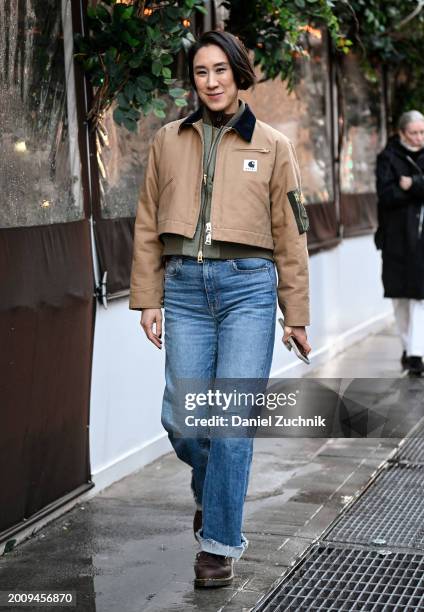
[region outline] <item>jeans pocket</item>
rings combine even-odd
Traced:
[[[244,273],[266,271],[271,265],[270,260],[263,258],[256,258],[251,257],[247,258],[243,258],[235,259],[231,260],[233,269],[238,272]]]
[[[165,278],[170,278],[176,276],[180,270],[182,265],[182,258],[177,256],[171,256],[166,259],[165,266]]]

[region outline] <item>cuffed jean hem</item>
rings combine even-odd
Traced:
[[[210,553],[222,556],[235,558],[235,560],[239,560],[245,550],[248,546],[249,542],[243,535],[241,536],[242,544],[239,546],[231,546],[220,543],[212,539],[204,538],[200,535],[201,530],[200,528],[196,534],[196,538],[200,544],[201,550]]]

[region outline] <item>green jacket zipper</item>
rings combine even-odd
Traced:
[[[197,263],[203,263],[203,243],[210,246],[212,238],[212,228],[210,222],[206,223],[205,222],[204,214],[207,207],[208,200],[211,196],[208,191],[207,186],[207,182],[212,154],[215,147],[218,147],[219,141],[225,133],[231,129],[231,127],[226,129],[227,126],[222,126],[219,130],[214,141],[212,141],[206,163],[206,172],[203,173],[203,183],[202,187],[204,191],[203,205],[201,211],[201,228],[200,237],[198,245]]]

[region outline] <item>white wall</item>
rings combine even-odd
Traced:
[[[164,353],[147,341],[139,325],[140,313],[128,310],[128,298],[109,302],[108,309],[98,306],[97,310],[93,360],[90,429],[91,468],[95,485],[92,494],[148,463],[171,448],[160,422],[161,401],[164,382]],[[369,333],[374,333],[387,323],[391,316],[391,302],[382,298],[380,254],[375,250],[372,235],[358,238],[344,240],[337,248],[313,256],[310,261],[311,281],[311,307],[312,319],[309,331],[310,342],[313,347],[312,363],[317,366]],[[308,369],[287,351],[281,343],[282,333],[278,324],[271,377],[298,376]]]
[[[381,256],[375,247],[372,235],[347,239],[334,249],[317,254],[310,258],[311,305],[311,325],[308,329],[308,335],[313,351],[311,358],[312,365],[316,367],[329,360],[336,354],[371,333],[376,333],[392,319],[391,301],[383,298],[383,291],[381,279]],[[271,376],[298,376],[308,371],[309,366],[303,365],[282,346],[280,329],[278,325]]]
[[[140,313],[128,310],[128,298],[109,301],[107,311],[101,304],[97,307],[94,343],[90,415],[90,455],[92,476],[97,488],[101,488],[146,464],[171,448],[160,423],[160,411],[164,380],[164,352],[147,341],[139,324]]]

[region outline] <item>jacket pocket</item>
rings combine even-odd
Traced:
[[[270,153],[270,149],[264,148],[256,148],[242,147],[238,147],[234,150],[239,151],[247,152],[264,153]]]
[[[299,189],[288,192],[287,196],[291,205],[295,218],[299,233],[300,234],[305,233],[309,228],[309,220],[307,212],[303,204],[302,199],[302,195]]]

